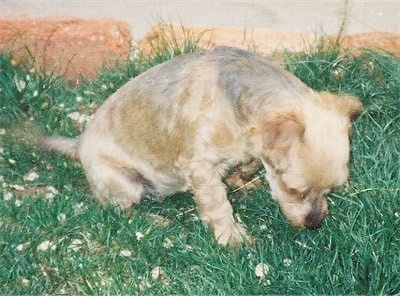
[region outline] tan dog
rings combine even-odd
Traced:
[[[182,56],[156,66],[131,80],[106,100],[98,110],[82,135],[74,139],[48,137],[43,140],[46,147],[79,158],[96,197],[103,203],[113,202],[126,209],[140,202],[143,195],[168,196],[178,191],[191,190],[202,219],[213,229],[216,240],[221,244],[234,246],[252,239],[247,235],[244,227],[235,222],[231,205],[227,197],[226,189],[221,179],[231,166],[256,158],[262,160],[273,196],[292,225],[298,227],[319,228],[327,212],[326,197],[332,189],[343,184],[348,179],[349,143],[349,133],[352,119],[362,111],[362,104],[352,96],[315,92],[290,73],[252,53],[234,48],[220,47],[210,51]]]

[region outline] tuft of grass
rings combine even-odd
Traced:
[[[43,76],[12,64],[7,55],[0,55],[0,255],[0,294],[190,294],[395,294],[400,292],[400,189],[400,116],[399,79],[400,59],[385,52],[365,51],[356,57],[333,48],[318,48],[314,51],[287,58],[286,67],[314,89],[348,92],[360,97],[366,109],[355,123],[352,144],[351,179],[342,189],[333,193],[330,199],[330,213],[323,227],[318,231],[296,230],[290,227],[271,198],[268,188],[261,187],[249,192],[239,191],[229,194],[235,211],[258,242],[254,248],[243,247],[233,251],[218,246],[207,229],[200,222],[196,208],[188,193],[178,194],[162,202],[147,201],[136,207],[131,219],[115,208],[101,206],[95,201],[79,164],[66,158],[49,153],[31,145],[28,134],[32,131],[20,127],[17,139],[14,128],[22,121],[35,122],[41,130],[73,136],[83,129],[86,121],[99,105],[123,83],[155,64],[181,53],[195,51],[196,47],[178,48],[164,46],[162,50],[151,58],[139,55],[127,66],[106,70],[96,81],[88,81],[81,87],[72,90],[61,78]]]
[[[203,33],[196,34],[187,29],[182,26],[180,31],[183,36],[179,38],[172,24],[166,24],[161,22],[155,30],[155,36],[148,39],[148,49],[137,53],[140,60],[144,62],[145,68],[164,62],[165,60],[181,54],[195,52],[199,50],[199,42],[203,37]]]

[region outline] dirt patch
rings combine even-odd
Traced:
[[[10,52],[15,63],[24,63],[42,72],[49,72],[56,75],[65,74],[68,80],[78,85],[82,75],[91,80],[97,75],[104,65],[113,66],[118,62],[125,62],[129,57],[131,49],[131,37],[128,25],[123,22],[109,19],[93,20],[87,20],[72,18],[32,18],[12,17],[0,19],[0,52]]]

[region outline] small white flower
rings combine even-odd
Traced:
[[[28,279],[24,278],[21,280],[22,285],[26,287],[29,286],[30,282]]]
[[[10,159],[8,160],[10,164],[15,164],[16,162],[16,160],[12,159]]]
[[[0,131],[0,135],[5,135],[6,134],[6,130],[3,128],[1,128]]]
[[[6,201],[8,201],[12,199],[13,198],[13,194],[12,193],[7,191],[3,191],[3,199]]]
[[[49,186],[45,188],[49,191],[45,194],[45,198],[50,201],[53,201],[56,194],[58,194],[58,190],[53,186]]]
[[[75,212],[75,213],[79,213],[83,211],[85,208],[85,206],[83,202],[82,202],[78,204],[75,204],[73,207],[73,208]]]
[[[45,251],[49,249],[51,250],[55,250],[56,249],[56,245],[52,242],[47,240],[39,244],[39,246],[37,248],[38,251]]]
[[[24,182],[25,181],[31,182],[39,178],[39,174],[35,172],[31,172],[27,174],[23,177]]]
[[[35,90],[32,95],[33,97],[37,97],[39,93],[37,92],[39,91]]]
[[[77,102],[81,102],[83,99],[83,97],[81,96],[76,96],[76,100]]]
[[[153,280],[164,280],[165,278],[164,273],[161,267],[159,266],[154,267],[151,271],[151,276]]]
[[[83,243],[83,241],[79,239],[74,239],[68,247],[67,249],[75,252],[79,251],[82,247]]]
[[[81,113],[75,111],[67,115],[67,117],[74,121],[75,121],[81,124],[86,122],[90,121],[91,117],[90,115],[83,114],[79,114]]]
[[[287,267],[291,266],[292,264],[292,259],[288,258],[286,258],[283,260],[283,264]]]
[[[67,114],[67,117],[74,121],[78,121],[80,116],[80,113],[75,111],[76,112],[74,112]]]
[[[18,191],[24,191],[25,189],[25,187],[21,185],[16,184],[14,185],[10,185],[10,187]]]
[[[57,220],[60,222],[64,222],[66,219],[66,214],[62,213],[57,216]]]
[[[163,243],[163,246],[167,249],[169,249],[173,247],[174,245],[172,241],[170,240],[172,239],[166,238],[165,239]]]
[[[260,226],[260,230],[264,230],[268,229],[267,225],[263,225],[265,224],[261,225]]]
[[[111,277],[103,277],[101,280],[100,284],[102,284],[100,285],[104,287],[108,287],[112,284],[113,280]]]
[[[31,243],[26,243],[22,244],[19,244],[16,248],[17,251],[21,252],[26,249],[29,245]]]
[[[144,236],[145,235],[141,232],[137,232],[135,233],[137,241],[140,241]]]
[[[125,250],[121,250],[120,252],[120,255],[124,257],[128,257],[132,256],[132,252],[129,250],[123,249]]]
[[[263,279],[269,272],[269,265],[265,263],[259,263],[255,268],[255,274],[258,278]]]
[[[45,193],[45,199],[49,201],[50,202],[52,202],[54,199],[55,195],[53,193],[49,192]]]
[[[23,202],[21,201],[23,200],[17,199],[15,201],[15,206],[17,207],[21,206]]]
[[[58,190],[53,186],[47,186],[46,188],[47,190],[55,195],[58,194]]]
[[[398,212],[394,212],[396,213],[394,214],[397,219],[398,217],[399,219],[400,215]]]
[[[107,90],[108,89],[107,85],[103,84],[101,87],[102,90]]]

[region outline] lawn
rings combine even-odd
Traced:
[[[256,246],[232,250],[221,247],[214,242],[211,234],[199,220],[198,213],[188,193],[179,194],[166,199],[163,203],[149,200],[134,208],[131,219],[118,209],[101,206],[95,201],[79,164],[67,158],[44,151],[35,145],[35,130],[71,136],[79,134],[95,109],[124,82],[153,65],[182,52],[193,51],[197,48],[188,44],[183,49],[167,48],[150,57],[138,56],[127,65],[104,71],[97,80],[87,82],[78,88],[70,88],[62,78],[43,75],[18,65],[5,54],[0,57],[0,294],[194,294],[397,294],[400,290],[400,60],[391,54],[366,50],[357,56],[341,52],[335,47],[314,49],[304,54],[287,56],[285,67],[314,89],[345,92],[356,95],[364,102],[365,110],[355,123],[352,138],[351,178],[345,186],[332,194],[329,200],[330,212],[323,227],[319,231],[295,230],[288,224],[271,198],[268,186],[261,186],[250,192],[231,190],[230,197],[236,214],[247,226],[249,231],[257,240]]]

